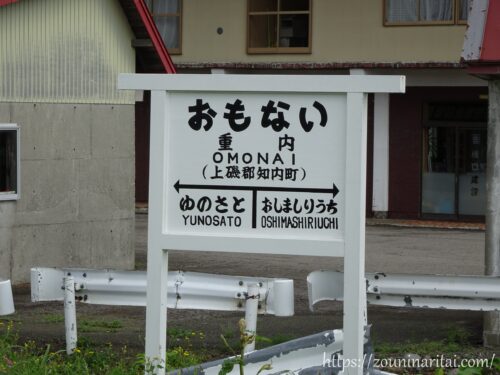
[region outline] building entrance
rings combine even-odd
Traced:
[[[428,120],[423,129],[422,182],[422,189],[421,210],[422,216],[445,215],[455,218],[478,217],[485,215],[486,199],[486,152],[487,148],[486,115],[487,109],[479,105],[458,103],[460,104],[449,104],[429,105]]]

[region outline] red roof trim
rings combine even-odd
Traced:
[[[8,5],[12,3],[19,1],[17,0],[0,0],[0,6],[3,6]]]
[[[487,16],[482,46],[481,51],[481,62],[500,62],[500,1],[490,1],[489,3]]]
[[[143,0],[134,0],[134,4],[148,33],[151,40],[155,49],[159,56],[161,61],[164,68],[167,73],[177,73],[174,65],[159,33],[157,29],[153,19],[147,6]]]

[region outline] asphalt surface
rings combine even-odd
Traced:
[[[342,304],[333,302],[322,302],[314,312],[309,311],[308,305],[306,279],[309,272],[322,269],[342,270],[342,259],[320,257],[234,254],[230,253],[211,253],[170,251],[169,256],[169,269],[235,275],[292,278],[295,284],[295,316],[286,318],[270,316],[258,316],[258,334],[269,337],[297,337],[342,327]],[[484,253],[484,231],[392,227],[378,225],[366,227],[366,272],[422,274],[483,275]],[[465,330],[471,334],[471,341],[479,345],[481,341],[482,313],[478,312],[381,307],[371,306],[368,311],[368,321],[373,325],[372,332],[375,342],[419,342],[427,340],[440,340],[446,338],[450,330]],[[127,346],[138,351],[143,351],[145,309],[136,307],[114,307],[77,304],[77,317],[81,328],[79,337],[86,337],[93,341]],[[15,289],[16,314],[12,316],[19,330],[22,339],[34,339],[57,346],[64,346],[63,304],[59,303],[30,303],[29,287]],[[221,347],[220,335],[235,331],[242,314],[237,312],[218,312],[183,310],[168,310],[168,326],[202,332],[206,333],[202,345],[209,349]],[[139,213],[136,217],[136,268],[145,270],[147,238],[147,215]],[[99,328],[98,322],[118,320],[121,326],[117,329]],[[96,322],[94,329],[81,323]]]

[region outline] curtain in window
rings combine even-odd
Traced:
[[[159,32],[160,33],[167,48],[179,48],[179,29],[178,24],[179,20],[178,17],[172,16],[166,17],[155,17],[155,22]]]
[[[179,1],[177,0],[154,0],[153,5],[153,13],[156,14],[164,14],[168,13],[170,14],[174,14],[178,13],[179,9]]]
[[[387,0],[386,5],[387,3],[386,16],[388,22],[408,22],[417,21],[418,14],[417,11],[417,0]]]
[[[152,9],[156,25],[160,33],[167,48],[179,48],[179,17],[174,15],[179,12],[179,0],[153,0]]]
[[[425,21],[448,21],[452,20],[453,6],[453,0],[420,0],[420,20]]]
[[[471,4],[471,0],[460,0],[459,19],[460,20],[467,20],[469,11],[469,8]]]

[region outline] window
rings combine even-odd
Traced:
[[[20,163],[19,146],[19,131],[17,126],[13,124],[0,124],[0,200],[7,200],[18,199],[19,195],[18,187],[19,185],[19,167]]]
[[[466,24],[467,22],[470,6],[471,8],[471,1],[473,0],[462,0],[458,1],[456,0],[456,6],[458,10],[456,13],[456,19],[457,23],[462,24]]]
[[[247,26],[248,32],[247,49],[248,53],[311,53],[311,0],[248,0],[248,13]]]
[[[152,14],[159,32],[170,54],[181,54],[182,6],[182,0],[150,0],[149,3]]]
[[[424,25],[447,24],[465,24],[467,21],[468,13],[471,0],[385,0],[384,12],[385,10],[384,21],[384,25]]]

